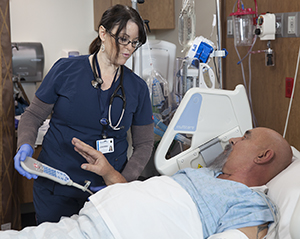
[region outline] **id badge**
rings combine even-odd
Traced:
[[[103,154],[110,153],[114,152],[114,139],[112,138],[106,138],[108,139],[104,139],[98,140],[96,142],[97,150],[103,153]]]

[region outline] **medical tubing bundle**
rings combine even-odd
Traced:
[[[257,39],[257,35],[255,35],[254,38],[253,42],[248,51],[246,55],[241,59],[239,57],[240,60],[237,64],[239,65],[249,54],[253,54],[252,50],[255,44]]]
[[[248,89],[249,93],[248,92],[249,96],[249,99],[252,116],[252,119],[254,127],[258,127],[257,122],[254,112],[252,99],[252,95],[251,91],[252,92],[251,88],[252,84],[252,78],[251,61],[251,54],[249,54],[248,64],[249,72],[249,85]]]
[[[148,86],[150,97],[151,102],[153,107],[161,107],[163,103],[166,99],[166,97],[169,97],[169,93],[168,89],[169,89],[167,80],[162,77],[161,74],[154,69],[150,46],[149,41],[146,42],[149,53],[149,59],[151,70],[150,75],[146,80],[146,82]]]
[[[294,78],[294,82],[291,96],[289,104],[289,108],[288,109],[286,121],[283,135],[283,137],[284,139],[286,134],[288,123],[289,118],[292,104],[294,96],[294,92],[296,84],[297,77],[299,65],[300,57],[300,46],[299,49],[297,61],[295,74]]]
[[[256,127],[257,123],[253,108],[252,102],[251,85],[251,77],[252,79],[251,70],[251,55],[252,49],[257,39],[257,35],[255,35],[251,45],[246,55],[241,59],[240,55],[237,48],[237,44],[235,40],[234,42],[234,46],[239,59],[238,65],[239,64],[241,65],[242,75],[243,80],[246,90],[248,97],[250,108],[251,109],[253,126]],[[232,14],[230,14],[234,17],[239,16],[239,17],[254,14],[254,12],[249,9],[246,10],[248,11],[244,11],[244,5],[242,1],[242,6],[240,10],[240,0],[237,0],[234,5],[232,10]],[[249,84],[247,88],[245,76],[243,63],[242,62],[248,55],[249,57]],[[255,6],[255,17],[257,18],[258,13],[257,4],[256,0],[254,0]],[[237,4],[237,12],[233,12],[236,6]]]
[[[257,38],[257,36],[256,35],[251,46],[245,57],[244,56],[242,60],[236,45],[234,43],[234,47],[238,56],[239,60],[238,64],[242,65],[241,66],[242,76],[244,84],[247,94],[251,111],[252,115],[253,126],[256,127],[257,127],[257,123],[253,108],[252,103],[251,85],[252,79],[251,81],[252,76],[251,71],[251,54],[250,54],[255,43]],[[248,62],[249,64],[249,83],[247,88],[247,86],[245,77],[243,61],[248,54],[249,56]]]
[[[167,129],[167,126],[160,120],[154,115],[153,114],[154,120],[154,124],[160,128],[161,129],[156,129],[158,128],[154,127],[154,133],[162,137]],[[180,134],[176,134],[174,138],[176,140],[187,145],[191,145],[191,140]]]
[[[263,199],[267,205],[270,210],[274,220],[275,225],[273,229],[272,230],[268,230],[268,231],[267,235],[262,239],[266,239],[269,234],[275,230],[275,239],[279,239],[278,230],[279,223],[280,217],[280,212],[278,207],[270,198],[270,197],[260,191],[256,189],[251,189],[260,195]],[[272,203],[273,205],[273,206],[271,205]]]

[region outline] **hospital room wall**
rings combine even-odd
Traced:
[[[244,62],[245,73],[247,85],[249,81],[249,69],[251,69],[252,81],[251,87],[253,106],[254,112],[259,126],[269,127],[283,134],[289,105],[290,99],[285,97],[285,85],[286,77],[294,78],[300,42],[300,38],[277,38],[271,41],[271,47],[275,53],[275,66],[265,66],[265,55],[261,53],[251,55],[251,68],[248,65],[248,57]],[[236,0],[226,0],[222,2],[222,29],[224,29],[222,39],[223,45],[229,52],[228,56],[223,61],[223,71],[224,69],[223,84],[224,88],[229,89],[234,89],[235,85],[243,83],[242,77],[241,66],[236,64],[239,60],[236,52],[234,48],[234,39],[226,37],[226,20],[232,10]],[[299,125],[300,115],[300,89],[299,83],[296,83],[295,92],[286,134],[286,138],[290,144],[298,148],[300,147],[300,129]],[[300,11],[300,4],[299,0],[282,1],[276,0],[265,0],[263,1],[257,1],[258,9],[258,14],[268,12],[274,13],[291,12],[296,12]],[[263,41],[258,38],[253,48],[253,51],[263,50],[267,49],[267,41]],[[242,0],[246,8],[252,7],[254,9],[254,0]],[[246,53],[249,47],[237,47],[242,58]]]
[[[10,0],[11,35],[11,42],[41,42],[44,49],[45,60],[44,75],[46,74],[56,60],[63,56],[63,50],[76,50],[80,52],[80,54],[87,54],[89,44],[97,35],[94,30],[93,5],[93,0],[50,0]],[[36,87],[40,84],[30,83],[24,83],[23,86],[30,101],[33,98]]]
[[[63,55],[63,50],[77,50],[82,54],[87,54],[90,42],[95,38],[97,34],[94,30],[93,0],[50,0],[10,0],[11,34],[11,38],[12,42],[41,42],[44,48],[45,60],[44,76],[56,60]],[[196,35],[202,35],[209,38],[211,31],[211,25],[213,17],[213,13],[215,13],[215,1],[199,0],[195,0],[196,10],[196,18],[197,24]],[[177,45],[177,56],[183,56],[178,40],[178,30],[177,23],[180,9],[182,5],[182,0],[174,0],[175,6],[175,29],[169,30],[160,30],[152,31],[149,35],[149,39],[157,39],[169,41]],[[33,98],[36,87],[36,83],[27,83],[22,85],[28,95],[29,101]],[[212,39],[215,39],[215,34],[213,34]],[[202,24],[206,18],[205,24]]]

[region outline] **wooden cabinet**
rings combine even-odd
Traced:
[[[144,20],[149,20],[150,30],[167,29],[175,29],[175,9],[174,0],[145,0],[144,4],[138,4],[138,10],[140,14]],[[131,0],[94,0],[94,27],[97,32],[98,30],[98,25],[102,16],[103,12],[110,7],[117,4],[121,4],[125,5],[132,6]]]

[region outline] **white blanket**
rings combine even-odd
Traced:
[[[161,176],[152,178],[143,182],[136,181],[128,184],[117,184],[109,187],[90,197],[90,200],[94,205],[106,223],[108,227],[116,239],[151,239],[155,238],[168,239],[180,239],[185,238],[198,239],[202,239],[202,224],[199,217],[196,206],[186,191],[176,182],[172,179],[166,176]]]
[[[3,239],[85,239],[90,238],[109,239],[113,239],[113,237],[102,218],[95,208],[91,202],[88,202],[80,212],[79,215],[75,215],[70,218],[63,218],[57,223],[51,223],[47,222],[43,223],[36,227],[27,227],[21,231],[15,231],[11,230],[7,231],[0,231],[0,238]]]
[[[111,239],[117,238],[124,239],[151,239],[155,238],[166,239],[203,239],[202,232],[202,225],[195,204],[185,190],[173,180],[163,175],[162,177],[150,179],[144,182],[134,182],[127,184],[117,184],[100,191],[94,195],[90,197],[90,202],[86,203],[79,215],[75,215],[70,218],[62,218],[59,223],[44,223],[36,227],[28,227],[21,231],[0,231],[0,239],[36,239],[41,238],[46,239],[84,239],[88,238]]]

